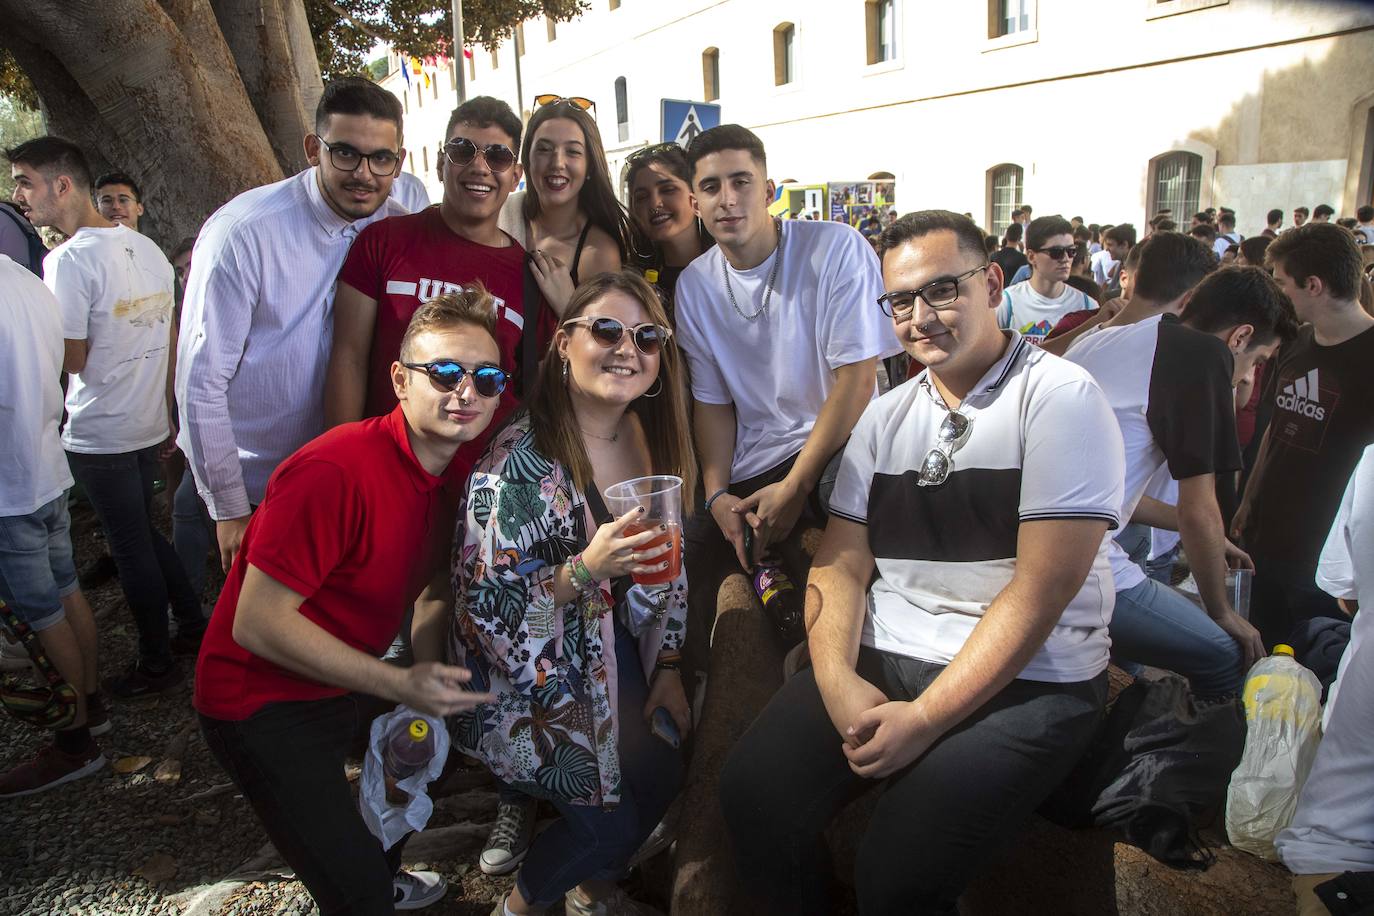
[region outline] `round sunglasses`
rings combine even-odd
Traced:
[[[445,392],[452,392],[460,385],[465,377],[471,377],[474,390],[480,397],[493,398],[503,393],[508,377],[507,373],[495,366],[480,366],[471,370],[452,360],[437,360],[426,363],[401,363],[405,368],[425,373],[436,388]]]
[[[490,144],[484,147],[479,147],[469,139],[459,137],[449,141],[443,147],[445,157],[455,166],[464,167],[471,163],[480,152],[491,172],[500,173],[509,170],[516,161],[515,153],[508,147],[503,144]]]
[[[605,348],[614,348],[619,344],[627,331],[632,334],[634,345],[642,354],[650,356],[658,354],[664,343],[672,334],[672,330],[652,323],[645,323],[629,327],[617,319],[607,317],[583,316],[565,321],[563,326],[574,325],[585,325],[595,340]]]

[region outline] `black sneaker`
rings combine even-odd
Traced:
[[[165,672],[151,673],[141,663],[133,666],[123,676],[107,679],[104,685],[105,691],[112,696],[119,699],[135,699],[158,696],[179,686],[182,681],[182,674],[179,668],[174,665]]]

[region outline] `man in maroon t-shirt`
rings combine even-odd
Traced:
[[[521,122],[505,103],[487,96],[470,100],[452,112],[438,169],[445,188],[441,203],[415,214],[382,220],[358,235],[340,272],[334,308],[334,336],[325,392],[325,422],[328,427],[387,412],[396,404],[389,377],[390,363],[410,316],[427,300],[480,281],[495,298],[497,340],[504,369],[515,373],[520,364],[527,316],[538,304],[524,302],[526,250],[497,225],[502,205],[521,177],[521,168],[515,161],[521,134]],[[485,447],[486,435],[461,450],[450,471],[454,487],[462,487],[470,467]],[[510,385],[503,394],[491,431],[517,406],[516,385]],[[541,309],[535,344],[547,344],[556,321],[549,309]]]
[[[205,635],[197,665],[194,701],[208,746],[256,811],[268,835],[325,913],[384,912],[418,908],[442,897],[446,884],[433,873],[398,872],[400,844],[385,854],[361,818],[343,771],[345,753],[383,701],[400,702],[429,715],[446,717],[484,699],[463,689],[467,670],[431,662],[403,668],[379,660],[430,572],[434,542],[448,542],[434,527],[445,515],[444,475],[460,446],[478,437],[490,425],[505,379],[495,338],[492,297],[479,288],[434,300],[415,313],[398,348],[401,358],[390,365],[392,385],[399,404],[385,415],[336,427],[303,447],[279,465],[249,523]]]

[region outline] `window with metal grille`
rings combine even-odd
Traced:
[[[1200,155],[1184,151],[1176,151],[1157,158],[1154,162],[1150,216],[1166,209],[1171,210],[1175,220],[1186,219],[1199,210],[1203,160]]]
[[[996,5],[995,23],[997,28],[990,37],[1004,36],[1030,30],[1034,25],[1035,0],[992,0]]]
[[[867,63],[871,65],[876,63],[897,59],[895,0],[868,0],[865,4],[865,12],[867,39]]]
[[[1022,198],[1024,173],[1022,168],[1014,164],[1002,164],[991,169],[989,175],[989,188],[988,231],[1000,238],[1011,223],[1011,212]]]

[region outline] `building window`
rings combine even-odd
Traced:
[[[1200,155],[1184,151],[1175,151],[1156,158],[1152,164],[1151,196],[1148,216],[1152,216],[1163,210],[1171,210],[1174,221],[1181,223],[1199,210],[1203,161]]]
[[[702,55],[703,77],[703,99],[708,102],[717,100],[720,96],[719,50],[715,48],[708,48]]]
[[[1023,169],[1016,164],[1001,164],[988,171],[988,229],[990,233],[1001,237],[1011,222],[1011,212],[1022,199],[1024,174]]]
[[[626,77],[621,76],[615,80],[615,100],[618,137],[621,142],[627,141],[629,137],[629,121]]]
[[[781,86],[793,82],[795,73],[794,67],[795,59],[795,26],[791,23],[782,23],[775,27],[773,34],[774,44],[775,85]]]
[[[1035,28],[1035,0],[990,0],[990,9],[989,38],[993,38],[1027,32]]]
[[[551,42],[555,41],[557,37],[556,24],[554,20],[550,17],[546,17],[546,33],[547,41]]]
[[[896,19],[895,0],[866,0],[865,11],[867,42],[867,61],[869,65],[896,59],[897,55],[896,38]]]

